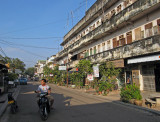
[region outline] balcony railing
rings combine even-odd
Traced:
[[[91,60],[89,61],[93,62],[102,62],[108,60],[115,60],[128,58],[136,56],[144,55],[154,53],[156,53],[160,51],[160,35],[155,35],[157,36],[148,37],[148,38],[137,41],[134,42],[128,45],[123,46],[119,47],[106,51],[96,54],[89,56],[83,59]]]
[[[88,44],[89,43],[93,42],[98,39],[103,37],[115,31],[116,28],[120,28],[124,26],[126,23],[127,22],[134,21],[138,15],[139,15],[152,7],[152,8],[156,9],[158,8],[160,4],[160,0],[139,0],[137,1],[123,10],[124,11],[119,12],[117,15],[113,16],[112,17],[110,20],[107,20],[101,25],[89,33],[85,36],[78,40],[78,41],[71,45],[67,48],[63,50],[59,53],[59,57],[57,58],[60,58],[66,55],[67,55],[68,52],[73,52],[78,49]],[[156,3],[158,5],[155,7]]]

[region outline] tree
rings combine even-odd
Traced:
[[[31,77],[35,76],[34,75],[35,69],[34,67],[29,67],[31,68],[27,68],[25,71],[25,74],[30,76]]]
[[[15,69],[20,69],[23,73],[25,70],[25,66],[24,62],[17,58],[14,58],[4,57],[5,63],[8,64],[9,64],[10,69],[13,71],[15,71]]]
[[[77,66],[78,68],[78,76],[80,81],[81,86],[82,85],[85,85],[85,79],[84,78],[88,77],[87,76],[87,74],[89,74],[93,72],[92,65],[90,61],[88,60],[87,60],[83,59],[85,60],[80,60]],[[83,83],[81,83],[82,79],[83,81]]]

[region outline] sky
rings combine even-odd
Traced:
[[[0,52],[1,55],[6,56],[13,58],[18,58],[26,63],[26,68],[34,66],[38,60],[45,60],[49,57],[58,53],[62,48],[60,44],[63,40],[63,38],[78,21],[85,15],[85,11],[91,7],[97,0],[0,0],[0,47],[5,53]]]

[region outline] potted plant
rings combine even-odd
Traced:
[[[120,92],[121,100],[124,102],[129,102],[133,104],[134,102],[135,105],[142,106],[143,100],[142,102],[142,97],[140,93],[139,87],[134,84],[131,84],[127,85],[121,88],[121,94]]]

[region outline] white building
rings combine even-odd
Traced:
[[[46,64],[46,61],[44,60],[39,60],[35,66],[36,69],[36,73],[34,73],[40,77],[44,76],[43,75],[43,68]]]
[[[55,65],[54,58],[55,60],[56,55],[52,55],[51,57],[47,59],[46,64],[49,68],[53,69]]]

